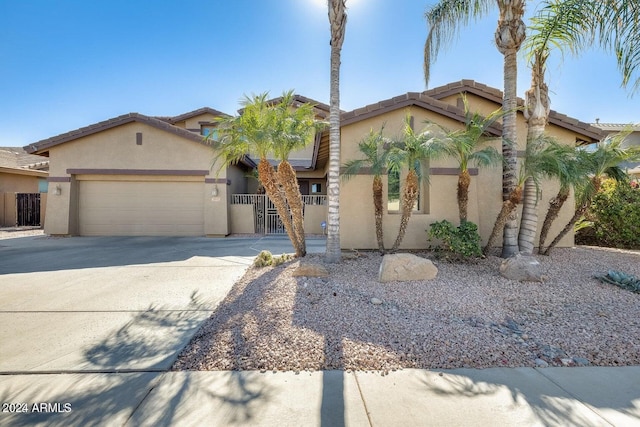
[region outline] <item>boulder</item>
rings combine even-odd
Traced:
[[[518,254],[502,261],[500,268],[500,272],[503,277],[511,280],[540,282],[544,281],[544,277],[542,273],[541,265],[535,257]]]
[[[293,271],[292,276],[297,277],[328,277],[329,273],[325,267],[319,264],[309,263],[302,263]]]
[[[438,271],[434,264],[428,259],[422,258],[412,254],[403,253],[399,254],[388,254],[384,256],[379,269],[379,282],[404,281],[415,281],[430,280],[436,277]]]

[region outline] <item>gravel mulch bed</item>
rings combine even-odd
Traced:
[[[547,278],[544,283],[514,282],[499,275],[500,258],[491,256],[474,264],[455,264],[434,260],[439,270],[437,278],[431,281],[378,283],[377,276],[381,258],[377,253],[366,253],[337,265],[325,265],[331,274],[326,278],[291,277],[300,260],[294,260],[276,268],[249,269],[198,332],[176,361],[172,370],[256,370],[293,371],[331,369],[387,371],[404,368],[435,368],[599,365],[605,366],[640,365],[640,295],[594,279],[592,275],[613,269],[640,276],[640,254],[628,251],[586,247],[556,249],[551,257],[538,257]],[[323,263],[320,255],[309,255],[303,262]],[[373,297],[381,300],[383,304],[372,304]]]

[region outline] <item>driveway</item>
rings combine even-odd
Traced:
[[[91,237],[56,238],[38,236],[0,240],[0,373],[119,372],[162,371],[168,369],[203,321],[210,315],[261,250],[270,249],[274,254],[294,251],[286,237],[229,238],[215,239],[211,238]],[[309,239],[309,252],[324,252],[324,239]]]

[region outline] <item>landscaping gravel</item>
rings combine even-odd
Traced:
[[[455,368],[575,366],[593,365],[604,366],[640,365],[640,295],[594,279],[593,275],[613,269],[640,276],[640,253],[602,248],[579,247],[556,249],[551,257],[537,256],[547,277],[544,283],[514,282],[499,275],[500,258],[492,256],[473,264],[454,264],[433,259],[439,271],[436,279],[428,281],[378,283],[377,278],[381,257],[378,253],[361,253],[346,259],[340,264],[326,264],[328,278],[291,277],[300,260],[295,260],[274,268],[250,268],[193,338],[174,364],[173,370],[232,370],[291,371],[331,369],[387,371],[404,368]],[[322,263],[321,255],[309,255],[302,262]],[[425,257],[432,257],[431,253],[420,253]]]

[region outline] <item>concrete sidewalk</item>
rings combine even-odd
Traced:
[[[441,371],[407,370],[393,372],[386,376],[376,373],[329,371],[322,372],[280,373],[239,372],[235,371],[98,374],[79,374],[0,376],[0,392],[3,402],[26,402],[29,413],[0,413],[0,425],[19,426],[35,425],[58,426],[116,425],[139,426],[423,426],[640,426],[640,367],[623,367],[462,369]],[[52,403],[59,412],[33,412],[33,403]]]

